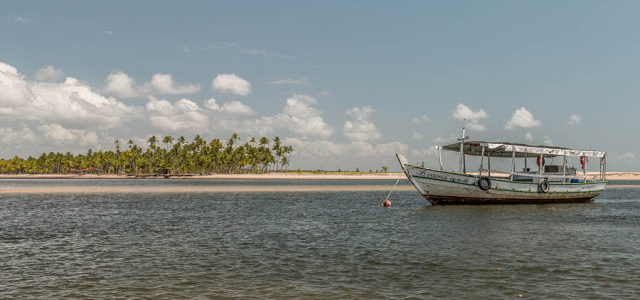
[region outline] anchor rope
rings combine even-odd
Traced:
[[[390,191],[387,195],[384,201],[383,202],[388,200],[388,199],[394,190],[398,183],[400,179],[399,177],[396,182]]]

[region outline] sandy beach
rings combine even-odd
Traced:
[[[68,193],[87,194],[132,194],[155,193],[237,193],[292,192],[353,192],[382,191],[387,192],[392,189],[395,191],[407,191],[414,190],[413,186],[403,185],[394,187],[393,185],[299,185],[295,186],[122,186],[112,187],[114,186],[100,187],[95,186],[87,187],[58,187],[44,186],[8,188],[0,188],[0,194],[64,194]]]

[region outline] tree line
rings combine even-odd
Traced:
[[[294,150],[292,146],[282,144],[280,138],[276,136],[272,141],[265,137],[258,139],[252,137],[246,142],[241,144],[239,135],[235,133],[225,141],[218,139],[213,139],[208,142],[198,135],[189,143],[183,136],[175,139],[170,136],[165,136],[160,140],[157,136],[152,136],[147,139],[148,147],[143,148],[130,139],[125,143],[119,140],[114,141],[115,150],[93,151],[89,149],[86,154],[58,153],[43,153],[37,158],[31,156],[25,159],[17,156],[10,159],[0,159],[0,174],[117,174],[138,175],[142,174],[163,175],[259,173],[263,172],[284,170],[289,166],[290,157]]]

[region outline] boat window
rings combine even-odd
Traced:
[[[561,166],[555,165],[546,165],[544,169],[544,172],[547,173],[557,173],[562,172]]]

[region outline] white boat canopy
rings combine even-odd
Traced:
[[[465,154],[478,156],[485,155],[489,155],[493,157],[511,157],[515,154],[516,157],[531,157],[537,155],[544,155],[545,157],[568,156],[604,157],[607,152],[592,150],[579,150],[560,147],[548,146],[537,146],[515,143],[499,142],[465,141],[463,150]],[[451,151],[460,152],[460,143],[453,143],[442,147],[442,149]]]

